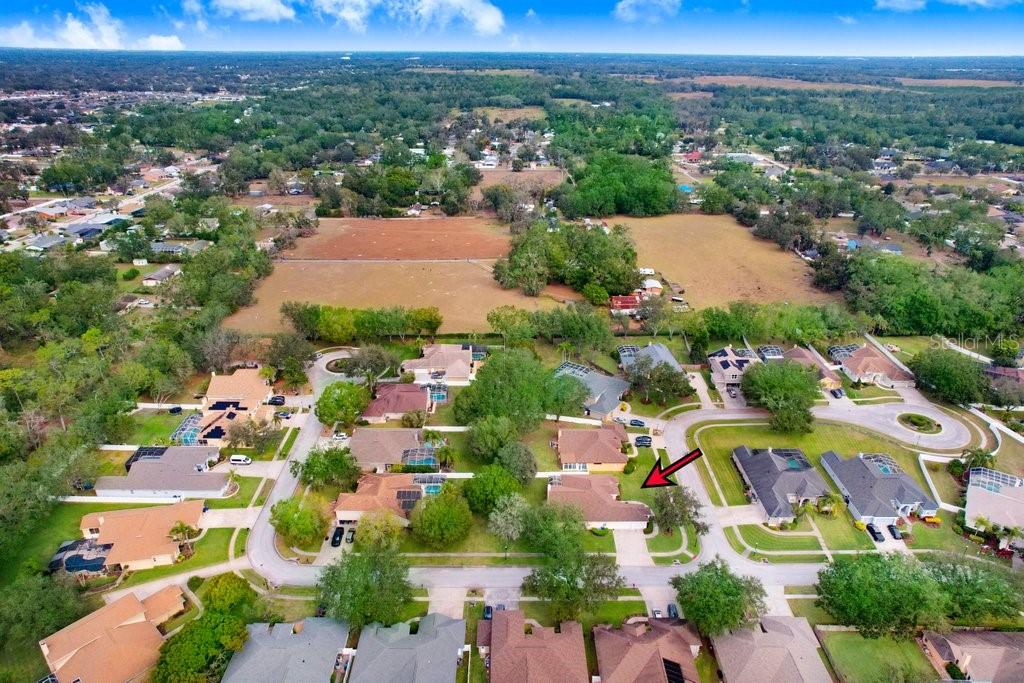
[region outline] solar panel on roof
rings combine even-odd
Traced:
[[[666,659],[663,659],[663,665],[668,683],[685,683],[685,679],[683,675],[682,669],[680,664],[674,661]]]
[[[400,508],[404,511],[411,511],[415,506],[416,500],[403,500],[399,502]]]

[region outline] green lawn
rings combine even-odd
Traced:
[[[538,471],[561,471],[561,466],[558,460],[557,453],[549,444],[557,438],[558,429],[587,428],[587,425],[575,425],[568,423],[558,423],[545,420],[539,428],[521,440],[528,445],[533,452],[537,463]]]
[[[784,551],[797,550],[821,550],[820,544],[814,536],[806,535],[785,535],[773,533],[756,524],[738,525],[739,534],[751,547],[768,551],[780,550]]]
[[[925,465],[942,501],[943,502],[958,505],[960,499],[963,494],[963,489],[958,482],[947,470],[945,464],[941,463],[927,462]]]
[[[191,412],[184,412],[174,415],[165,410],[143,410],[130,415],[133,425],[132,431],[126,439],[127,443],[139,445],[151,445],[170,444],[171,434]]]
[[[848,512],[843,511],[834,518],[815,513],[813,515],[814,521],[825,540],[826,546],[832,550],[873,550],[874,546],[867,533],[856,528],[852,518]]]
[[[470,657],[463,657],[462,664],[458,667],[456,677],[457,683],[461,683],[467,680],[471,683],[486,683],[487,675],[483,660],[476,646],[478,622],[483,616],[484,602],[481,600],[474,603],[464,603],[464,619],[466,623],[466,642],[472,646],[472,652]],[[467,672],[467,667],[471,667],[471,670]]]
[[[233,547],[235,556],[238,557],[245,555],[245,550],[248,536],[250,530],[247,528],[241,528],[237,536]]]
[[[1004,437],[1001,445],[996,454],[997,458],[996,463],[999,470],[1019,476],[1024,476],[1024,445],[1010,437]]]
[[[937,515],[942,519],[942,524],[937,527],[930,527],[922,522],[915,523],[910,530],[912,537],[911,548],[918,549],[943,550],[956,553],[965,552],[971,555],[978,555],[981,546],[954,533],[952,526],[954,519],[953,513],[941,509]]]
[[[454,466],[454,470],[458,472],[475,472],[481,468],[486,464],[472,455],[469,451],[467,446],[469,437],[467,432],[445,432],[441,435],[455,451]]]
[[[125,464],[134,452],[130,450],[124,451],[96,450],[93,455],[97,465],[96,476],[124,476],[126,472]]]
[[[710,471],[704,459],[698,459],[695,463],[701,479],[710,498],[712,505],[717,506],[723,506],[724,504],[711,477]]]
[[[784,594],[789,595],[810,595],[817,594],[817,585],[813,584],[809,585],[790,585],[784,587]]]
[[[884,344],[893,344],[900,347],[900,352],[894,354],[903,361],[907,362],[912,359],[914,355],[930,348],[938,348],[938,346],[933,338],[929,336],[922,336],[900,337],[879,337],[878,339]]]
[[[272,440],[270,439],[268,445],[258,452],[255,448],[233,447],[227,447],[220,449],[221,456],[226,458],[235,454],[239,454],[248,456],[254,460],[268,461],[273,459],[286,433],[286,429],[281,429],[274,432]],[[293,430],[296,435],[298,430]]]
[[[762,561],[779,564],[792,563],[823,563],[827,561],[827,557],[823,554],[817,554],[811,553],[803,554],[781,555],[767,555],[752,551],[748,558],[755,561]]]
[[[717,662],[707,647],[702,647],[695,661],[698,673],[700,679],[700,683],[718,683],[719,679],[717,674],[718,668]]]
[[[654,465],[655,459],[654,451],[647,447],[640,447],[636,449],[638,454],[633,460],[635,467],[632,473],[628,474],[622,473],[615,473],[619,477],[620,487],[620,499],[640,501],[650,506],[653,502],[654,493],[655,489],[642,489],[641,485]]]
[[[427,601],[413,600],[409,600],[403,607],[399,620],[404,622],[414,618],[420,618],[426,615],[429,604]]]
[[[145,504],[73,503],[61,503],[55,507],[50,514],[40,519],[33,529],[13,551],[10,556],[4,558],[0,565],[0,587],[5,586],[22,573],[30,573],[43,570],[62,541],[78,539],[82,537],[79,525],[82,516],[93,512],[145,507]]]
[[[837,624],[836,620],[824,609],[816,605],[816,599],[810,598],[789,598],[787,601],[794,616],[807,618],[811,625],[825,624],[828,625]]]
[[[653,537],[646,540],[649,552],[680,552],[683,548],[683,536],[677,529],[670,535],[660,532]]]
[[[299,428],[294,428],[289,431],[283,446],[278,457],[285,460],[288,456],[300,432]]]
[[[428,417],[427,425],[434,425],[449,426],[458,424],[454,417],[454,407],[455,397],[464,387],[449,387],[447,400],[443,403],[435,406],[435,412]]]
[[[227,498],[216,498],[206,499],[206,506],[212,509],[230,508],[247,507],[254,494],[261,479],[257,477],[237,476],[237,482],[239,489],[235,494]]]
[[[147,290],[152,291],[150,288],[144,288],[141,283],[143,276],[147,275],[163,267],[164,264],[149,264],[145,266],[134,266],[130,264],[117,264],[117,287],[119,292],[130,292]],[[121,277],[123,273],[134,268],[140,274],[129,280],[125,280]]]
[[[854,632],[828,632],[823,635],[823,642],[841,678],[847,683],[875,683],[886,679],[886,673],[893,667],[910,669],[923,680],[933,680],[937,675],[913,639],[897,641],[889,638],[866,639]]]
[[[745,553],[748,549],[743,544],[735,527],[730,526],[728,527],[724,527],[723,530],[728,542],[732,549],[741,554]]]
[[[840,372],[843,383],[843,388],[848,397],[853,400],[866,399],[893,398],[900,399],[899,393],[893,390],[870,384],[863,385],[859,387],[855,387],[852,381]]]
[[[596,652],[594,646],[592,628],[598,624],[609,624],[613,626],[620,626],[627,617],[647,614],[646,604],[641,600],[631,601],[610,601],[600,604],[594,612],[582,614],[578,621],[582,624],[588,663],[591,674],[597,675]],[[545,626],[553,626],[557,625],[548,604],[540,601],[524,601],[519,604],[527,618],[532,618]]]
[[[195,545],[194,554],[187,559],[175,564],[134,572],[120,584],[119,589],[141,584],[160,578],[198,569],[222,562],[228,561],[228,551],[233,529],[223,528],[208,529],[205,534]]]

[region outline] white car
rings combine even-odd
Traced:
[[[252,460],[250,457],[240,454],[235,454],[230,456],[229,463],[233,465],[248,465],[252,464]]]

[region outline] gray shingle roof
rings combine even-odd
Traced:
[[[760,503],[770,518],[794,516],[793,506],[787,499],[791,494],[798,499],[815,499],[828,493],[828,487],[821,475],[811,466],[802,452],[796,449],[751,449],[745,445],[733,450],[733,455],[738,465],[750,483]]]
[[[361,632],[350,683],[449,683],[455,679],[459,653],[465,644],[466,624],[464,620],[455,620],[441,614],[433,613],[421,618],[416,634],[410,634],[409,623],[399,623],[387,628],[378,624],[367,625]]]
[[[620,378],[605,375],[584,366],[569,362],[565,362],[556,369],[556,375],[568,375],[579,379],[587,388],[589,395],[586,404],[591,413],[602,416],[608,414],[616,408],[622,396],[629,387],[629,383]]]
[[[294,633],[296,625],[284,623],[273,625],[262,623],[248,625],[249,638],[243,649],[234,654],[222,679],[224,683],[250,683],[256,681],[273,681],[277,683],[287,683],[305,681],[326,681],[330,679],[338,653],[345,647],[348,635],[347,627],[329,618],[306,618],[301,624],[300,633]]]
[[[892,517],[896,511],[893,503],[900,505],[920,504],[924,509],[935,510],[938,506],[912,479],[889,459],[865,453],[849,459],[842,459],[832,450],[822,455],[822,463],[848,492],[851,504],[864,516]]]
[[[651,362],[651,366],[654,367],[663,363],[668,365],[678,372],[682,372],[682,368],[671,352],[665,345],[658,343],[651,343],[644,347],[619,347],[620,356],[620,360],[624,369],[627,370],[641,358],[649,358]],[[626,353],[623,349],[630,349]]]

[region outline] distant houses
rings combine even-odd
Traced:
[[[711,370],[712,378],[715,384],[723,384],[727,386],[735,386],[741,383],[743,374],[754,364],[762,362],[755,353],[743,348],[737,348],[730,345],[708,354],[707,359]]]
[[[667,365],[677,372],[683,372],[683,368],[664,344],[656,343],[650,343],[642,347],[631,345],[623,345],[618,347],[619,362],[622,368],[627,374],[634,365],[643,359],[649,360],[651,368],[662,364]]]
[[[144,276],[141,281],[142,285],[146,287],[155,287],[171,280],[172,278],[181,274],[181,267],[176,264],[168,264]]]
[[[854,382],[865,384],[874,384],[890,388],[913,386],[914,376],[909,372],[884,354],[872,344],[866,344],[847,354],[843,354],[840,361],[842,371]]]
[[[796,346],[784,352],[783,356],[784,360],[792,361],[813,369],[817,373],[819,386],[826,391],[842,388],[842,378],[832,369],[822,364],[813,352],[803,347]]]
[[[880,526],[887,526],[913,514],[922,517],[935,516],[938,511],[938,504],[927,494],[886,454],[863,454],[844,460],[833,451],[822,454],[821,465],[834,481],[847,502],[848,509],[855,520]]]
[[[435,344],[424,346],[420,358],[403,361],[401,365],[401,372],[412,372],[416,384],[427,384],[439,382],[457,385],[467,384],[475,378],[477,363],[472,345],[466,344]]]
[[[757,502],[764,510],[768,524],[773,525],[792,522],[796,516],[796,508],[806,502],[814,502],[828,494],[829,490],[824,480],[800,449],[752,449],[746,446],[741,446],[733,450],[732,459]]]

